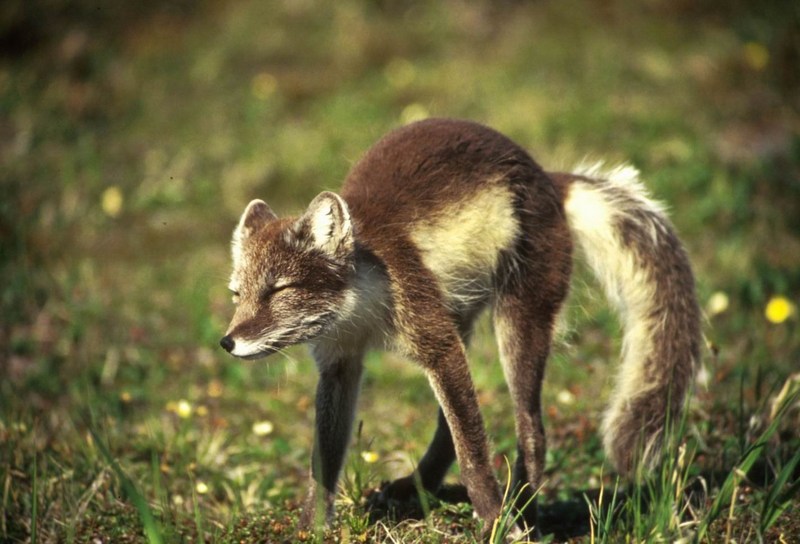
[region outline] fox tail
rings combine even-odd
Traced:
[[[605,414],[602,429],[605,451],[620,473],[629,473],[640,465],[651,467],[658,458],[667,425],[678,420],[700,356],[701,344],[700,311],[696,300],[694,280],[687,255],[661,205],[650,199],[636,169],[628,165],[606,170],[602,165],[581,168],[566,176],[565,209],[571,232],[612,303],[619,312],[624,333],[621,360],[610,405]]]

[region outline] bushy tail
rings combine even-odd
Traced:
[[[599,165],[580,169],[569,175],[558,175],[566,182],[565,209],[573,236],[620,314],[624,332],[621,362],[612,399],[602,425],[605,450],[619,472],[628,473],[640,463],[650,467],[658,456],[667,422],[677,422],[700,355],[701,343],[700,314],[696,299],[693,276],[687,256],[661,206],[649,198],[636,169],[626,166],[605,170]]]

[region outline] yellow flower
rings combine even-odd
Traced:
[[[374,451],[362,451],[361,456],[364,461],[368,463],[373,463],[377,462],[379,458],[379,454]]]
[[[796,309],[794,304],[789,300],[782,296],[774,296],[769,301],[765,309],[765,316],[768,321],[775,324],[779,324],[784,322],[794,314]]]
[[[187,401],[182,399],[177,403],[175,411],[177,415],[182,418],[185,419],[190,417],[192,413],[192,405]]]
[[[723,313],[729,308],[729,298],[725,292],[717,291],[711,295],[707,303],[707,311],[710,316],[715,316]]]
[[[101,199],[101,206],[104,212],[110,217],[114,218],[118,216],[122,209],[124,199],[121,190],[116,186],[111,186],[104,190]]]
[[[260,436],[265,436],[270,434],[274,431],[274,426],[272,422],[268,420],[262,420],[264,421],[255,422],[252,427],[252,431],[255,435]]]
[[[575,397],[573,393],[566,389],[562,389],[557,395],[557,399],[559,403],[566,405],[571,405],[575,403]]]
[[[423,120],[429,117],[430,113],[425,106],[419,103],[412,103],[405,107],[400,115],[402,124],[408,124],[414,122]]]
[[[209,490],[209,488],[207,484],[199,480],[196,484],[195,489],[198,494],[206,494]]]

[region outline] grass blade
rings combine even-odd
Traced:
[[[164,544],[161,530],[149,505],[144,497],[138,490],[132,480],[127,476],[109,450],[102,441],[94,429],[90,426],[89,431],[98,449],[109,464],[116,475],[119,479],[123,489],[128,498],[137,510],[144,529],[145,536],[150,544]]]
[[[794,497],[800,489],[800,479],[797,480],[787,488],[786,485],[790,478],[794,473],[795,468],[800,460],[800,451],[798,451],[787,464],[783,466],[765,499],[761,514],[760,531],[762,535],[772,526],[791,503]]]
[[[773,413],[770,424],[759,437],[756,442],[745,451],[740,462],[730,472],[723,483],[707,514],[698,527],[696,541],[703,541],[708,528],[731,502],[735,491],[739,484],[762,454],[772,436],[776,432],[781,421],[788,408],[795,402],[800,395],[800,391],[796,391],[792,394],[781,398],[780,404]]]
[[[38,540],[38,465],[37,458],[34,454],[33,465],[32,483],[31,528],[31,543],[36,544]]]

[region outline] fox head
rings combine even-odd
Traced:
[[[232,245],[233,270],[229,284],[236,310],[227,331],[219,344],[234,356],[250,359],[263,357],[289,346],[309,341],[321,335],[341,314],[351,295],[351,285],[355,267],[353,227],[347,205],[337,194],[325,191],[313,200],[300,218],[279,218],[263,200],[253,200],[246,208],[233,234]]]

